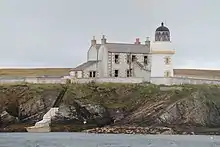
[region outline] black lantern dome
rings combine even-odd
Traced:
[[[157,28],[155,34],[155,41],[170,41],[170,32],[168,28],[164,26],[164,23],[162,22],[160,27]]]

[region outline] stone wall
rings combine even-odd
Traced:
[[[79,79],[73,79],[71,80],[73,84],[74,83],[87,83],[91,82],[104,83],[142,83],[144,82],[144,78],[137,78],[133,77],[127,78],[118,78],[120,77],[116,78],[112,77],[112,78],[89,78],[85,79],[87,78]]]
[[[11,84],[16,83],[46,83],[44,84],[49,83],[64,83],[66,82],[65,78],[61,77],[1,77],[0,80],[0,84],[4,84],[6,83],[10,84],[11,82]]]
[[[71,79],[71,82],[74,83],[88,83],[93,81],[99,83],[140,83],[147,82],[143,79],[145,78],[132,77],[128,78],[117,77],[101,78],[87,78],[75,79],[68,76],[64,76],[66,77],[16,77],[0,78],[0,84],[10,84],[19,83],[34,83],[47,84],[60,83],[64,84],[66,83],[66,79]],[[162,84],[167,85],[172,85],[191,84],[220,84],[220,80],[212,79],[203,79],[197,78],[177,77],[170,77],[166,78],[162,77],[151,77],[150,80],[151,83],[158,85]]]
[[[150,82],[154,84],[161,85],[159,84],[170,85],[174,85],[189,84],[220,84],[220,80],[210,79],[195,78],[179,77],[171,77],[167,78],[159,77],[151,77],[151,81]]]

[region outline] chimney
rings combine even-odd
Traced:
[[[147,37],[145,43],[146,46],[150,47],[150,41],[149,37]]]
[[[92,41],[91,39],[91,44],[92,46],[96,45],[96,40],[94,35]]]
[[[103,35],[101,41],[102,44],[106,44],[107,42],[107,38],[106,40],[105,35]]]
[[[136,40],[135,44],[141,44],[140,41],[139,37],[138,39],[137,37]]]

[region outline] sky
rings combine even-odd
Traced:
[[[41,67],[74,67],[86,61],[87,52],[90,46],[90,42],[92,36],[96,36],[97,41],[100,42],[101,36],[105,34],[108,42],[124,42],[133,43],[138,36],[143,43],[148,35],[153,41],[156,28],[159,27],[162,21],[170,29],[172,42],[176,53],[173,60],[174,68],[195,68],[220,69],[220,47],[219,49],[220,21],[219,12],[220,4],[219,0],[123,0],[0,0],[0,68]]]

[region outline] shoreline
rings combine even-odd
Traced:
[[[78,133],[100,134],[116,134],[145,135],[216,135],[220,135],[220,128],[215,128],[195,127],[190,127],[186,128],[180,127],[174,126],[176,127],[167,127],[163,126],[147,127],[127,126],[116,126],[96,127],[86,128],[84,125],[80,126],[64,125],[60,125],[55,128],[51,125],[51,133]],[[14,124],[3,128],[0,128],[0,133],[28,133],[25,128],[26,127],[30,125],[24,124]]]
[[[115,127],[110,127],[96,128],[83,131],[83,132],[88,133],[105,134],[155,134],[160,135],[158,134],[170,135],[175,134],[174,130],[170,128],[166,127],[153,127],[155,128],[147,127],[135,127],[113,126]]]

